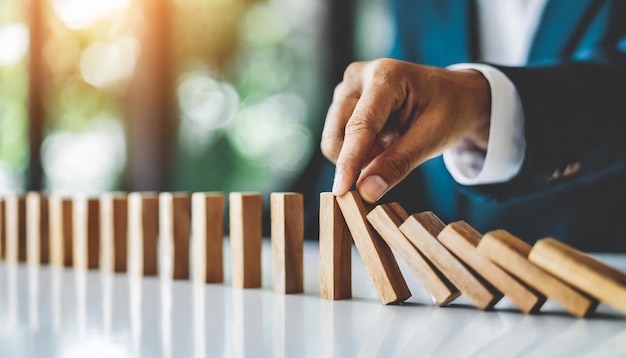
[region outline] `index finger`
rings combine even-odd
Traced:
[[[335,176],[333,187],[333,193],[339,196],[344,194],[349,190],[356,180],[360,172],[367,160],[370,151],[375,142],[377,136],[383,128],[391,113],[393,104],[393,99],[378,86],[374,85],[365,87],[362,95],[356,105],[354,110],[345,127],[345,132],[344,141],[337,160]]]

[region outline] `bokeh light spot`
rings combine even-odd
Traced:
[[[80,63],[81,75],[86,82],[97,87],[105,87],[116,83],[122,80],[127,79],[133,74],[140,47],[138,41],[132,37],[124,37],[111,43],[99,42],[95,42],[85,49],[81,56]]]
[[[28,51],[29,43],[29,31],[26,24],[19,22],[11,22],[0,27],[0,66],[10,66],[15,64],[24,58],[24,57]]]

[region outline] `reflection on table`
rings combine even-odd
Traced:
[[[575,319],[550,300],[538,315],[529,316],[519,313],[506,298],[491,312],[477,311],[463,297],[449,307],[438,308],[430,304],[428,296],[406,268],[401,265],[414,296],[402,306],[382,306],[356,253],[353,262],[354,299],[334,302],[319,299],[318,249],[316,243],[307,243],[305,250],[305,295],[278,295],[271,291],[269,247],[267,241],[264,250],[264,289],[235,290],[228,285],[230,274],[226,269],[226,284],[199,285],[188,281],[175,281],[162,277],[132,277],[92,271],[86,272],[47,266],[0,263],[0,357],[56,356],[61,357],[209,357],[220,356],[247,357],[270,356],[277,357],[308,356],[316,357],[377,356],[504,356],[568,356],[585,354],[604,357],[626,355],[626,317],[603,305],[589,319]],[[598,255],[600,259],[624,271],[626,267],[626,255]]]

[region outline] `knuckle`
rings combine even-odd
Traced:
[[[328,134],[323,134],[321,143],[320,144],[320,149],[325,158],[331,161],[336,161],[342,144],[338,142],[335,137],[327,135]]]
[[[346,124],[345,132],[346,136],[363,135],[363,134],[370,135],[376,135],[377,131],[374,125],[374,120],[373,116],[370,112],[361,110],[356,110],[353,114],[353,118]]]
[[[361,66],[362,68],[362,63],[360,62],[353,62],[347,66],[345,71],[344,72],[344,80],[345,80],[358,76]]]

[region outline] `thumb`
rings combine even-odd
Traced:
[[[415,167],[413,156],[410,152],[399,150],[398,146],[392,146],[372,160],[362,172],[357,182],[357,189],[364,200],[370,203],[375,203],[385,194],[407,176]]]

